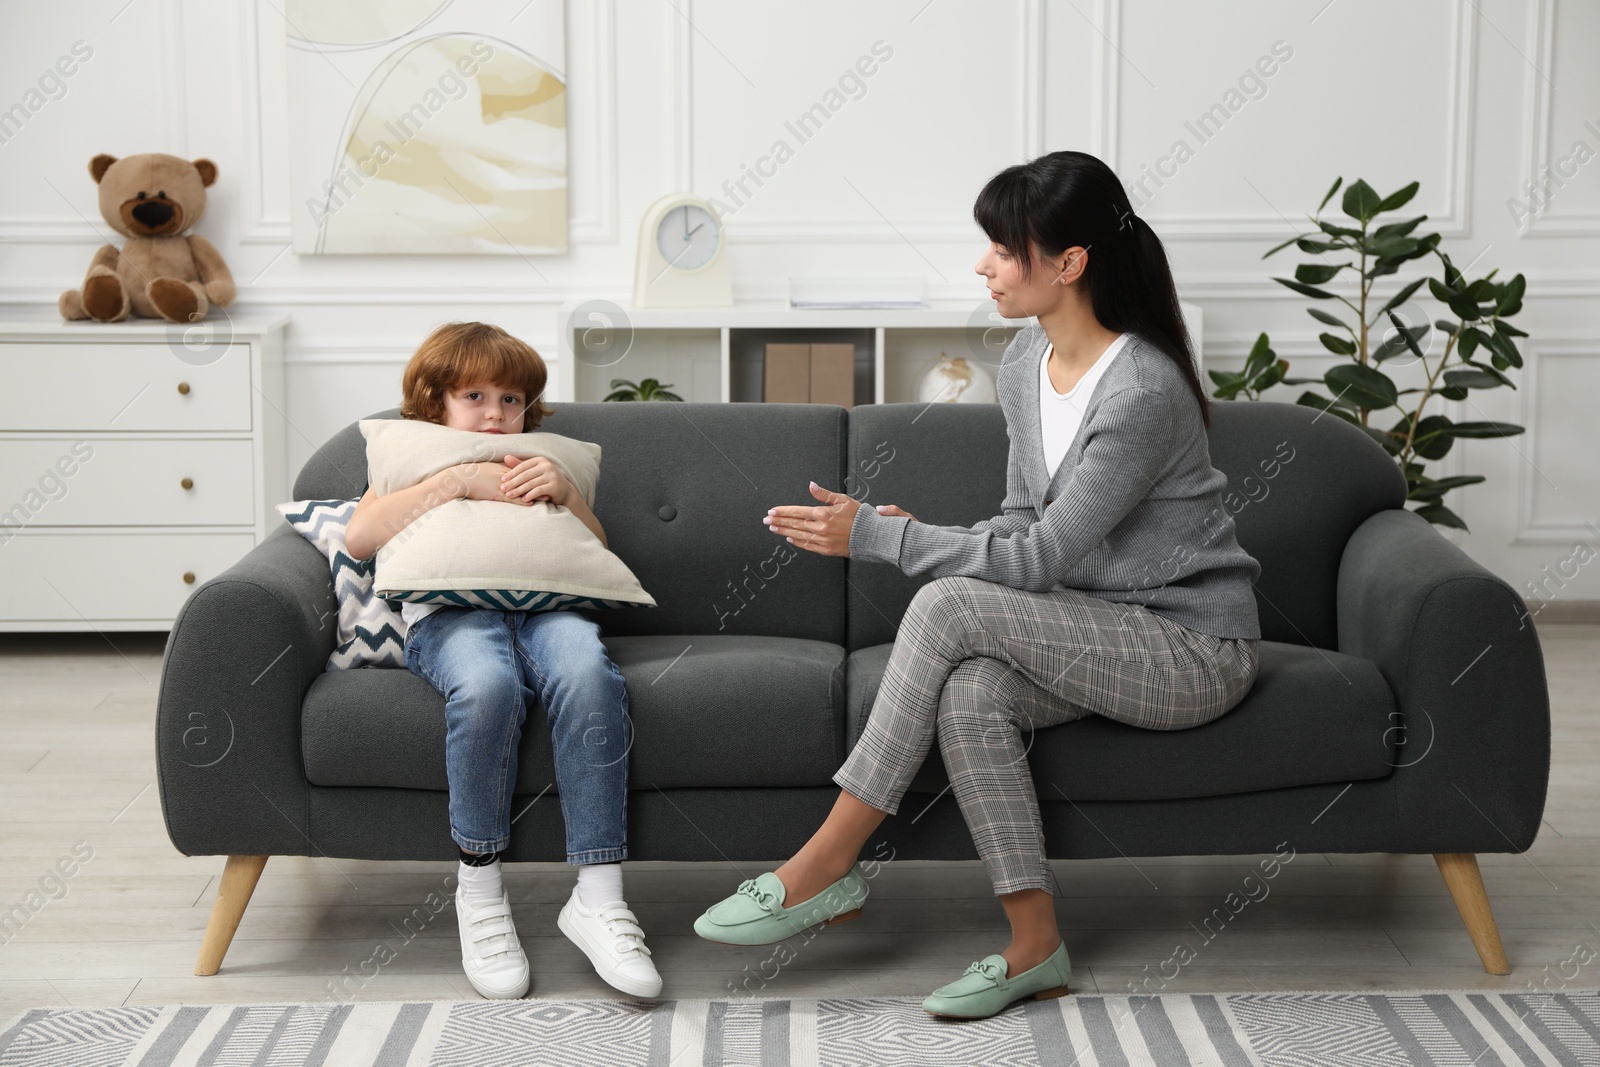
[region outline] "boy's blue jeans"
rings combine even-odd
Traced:
[[[510,845],[510,807],[516,782],[518,746],[527,709],[536,702],[546,709],[552,742],[557,791],[565,825],[569,864],[609,863],[626,859],[627,758],[632,738],[625,681],[599,639],[599,625],[575,611],[525,612],[449,607],[428,614],[409,629],[405,644],[406,665],[446,697],[446,756],[451,834],[462,849],[479,853],[502,850]]]

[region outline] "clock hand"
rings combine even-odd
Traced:
[[[685,230],[685,238],[687,239],[689,235],[688,224],[688,209],[686,205],[682,210],[683,219]]]
[[[685,236],[685,240],[689,240],[695,232],[703,228],[705,224],[701,223],[696,225],[693,229],[688,231]]]

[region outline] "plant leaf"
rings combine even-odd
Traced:
[[[1362,179],[1358,179],[1346,187],[1342,200],[1342,210],[1350,217],[1359,219],[1362,223],[1366,223],[1380,210],[1381,200],[1375,190]]]
[[[1414,340],[1424,335],[1431,327],[1425,323],[1418,326],[1406,327],[1386,332],[1386,336],[1373,351],[1371,359],[1375,363],[1380,363],[1392,358],[1410,349],[1415,352]],[[1391,319],[1397,318],[1390,312]]]
[[[1519,368],[1523,365],[1522,357],[1511,339],[1498,332],[1493,332],[1486,335],[1485,342],[1490,349],[1509,364]]]
[[[1485,482],[1484,475],[1464,475],[1448,477],[1437,481],[1426,480],[1412,488],[1407,497],[1411,500],[1439,500],[1447,491],[1467,485]]]
[[[1389,432],[1370,426],[1359,427],[1392,455],[1397,454],[1403,447],[1403,438],[1397,439]]]
[[[1497,303],[1496,314],[1500,316],[1509,316],[1520,310],[1526,284],[1524,276],[1519,273],[1506,285]]]
[[[1343,364],[1329,369],[1324,376],[1324,381],[1328,389],[1334,393],[1336,399],[1342,399],[1364,409],[1379,409],[1393,406],[1397,399],[1397,387],[1389,377],[1375,368],[1358,364]]]
[[[1358,229],[1341,226],[1318,219],[1318,226],[1323,232],[1335,237],[1360,238],[1363,233]]]
[[[1347,247],[1343,242],[1334,241],[1330,242],[1318,241],[1307,238],[1297,238],[1294,242],[1300,250],[1309,254],[1318,254]]]
[[[1408,258],[1419,246],[1419,242],[1415,239],[1408,237],[1390,237],[1375,241],[1369,241],[1367,247],[1370,254],[1384,259],[1399,258]]]
[[[1486,369],[1471,368],[1445,370],[1444,379],[1448,385],[1471,389],[1497,388],[1505,382],[1504,376]]]
[[[1318,299],[1336,299],[1335,294],[1289,279],[1274,277],[1273,280],[1303,295]]]
[[[1258,393],[1280,382],[1288,368],[1287,360],[1279,359],[1268,367],[1250,383],[1252,389]]]
[[[1464,521],[1450,509],[1441,504],[1434,503],[1415,509],[1417,514],[1433,524],[1448,526],[1470,532]]]
[[[1340,327],[1350,331],[1350,327],[1337,317],[1317,307],[1309,307],[1305,310],[1313,317],[1324,324]]]
[[[1343,269],[1354,264],[1348,263],[1329,265],[1304,263],[1296,267],[1295,278],[1302,283],[1317,285],[1330,281]]]
[[[1413,451],[1424,459],[1433,460],[1440,459],[1450,451],[1454,439],[1449,432],[1452,426],[1451,420],[1441,415],[1432,415],[1424,418],[1418,423],[1412,441]]]
[[[1428,215],[1422,215],[1415,218],[1402,222],[1386,224],[1378,228],[1373,233],[1373,237],[1380,240],[1387,237],[1407,235],[1421,222],[1427,219]]]
[[[1452,311],[1464,321],[1475,321],[1482,318],[1482,313],[1476,302],[1469,295],[1462,293],[1452,293],[1449,298],[1448,303]]]
[[[1420,287],[1429,279],[1421,278],[1409,284],[1400,290],[1393,296],[1380,308],[1378,313],[1382,314],[1404,303]]]
[[[1525,432],[1523,427],[1515,424],[1493,421],[1474,421],[1453,424],[1449,430],[1452,436],[1468,438],[1486,438],[1511,436]]]
[[[1342,176],[1335,179],[1335,180],[1326,193],[1317,210],[1318,214],[1324,208],[1333,195],[1339,188],[1342,182]]]
[[[1420,182],[1414,181],[1403,187],[1382,200],[1378,207],[1379,212],[1394,210],[1408,202],[1412,199],[1418,190]]]
[[[1388,316],[1405,346],[1421,361],[1425,358],[1417,343],[1416,339],[1432,329],[1431,325],[1409,326],[1402,321],[1397,315],[1390,311]]]
[[[1303,239],[1303,235],[1298,235],[1287,240],[1267,251],[1261,258],[1267,258],[1291,244],[1295,244]]]
[[[1319,339],[1325,348],[1337,355],[1354,356],[1358,350],[1355,341],[1329,333],[1324,332],[1319,334]]]
[[[1268,333],[1262,332],[1258,336],[1246,358],[1241,376],[1246,381],[1258,374],[1266,367],[1271,364],[1276,357],[1269,344]]]
[[[1339,417],[1355,425],[1360,426],[1359,420],[1353,415],[1330,402],[1327,398],[1307,391],[1302,393],[1295,403],[1300,405],[1314,407]]]

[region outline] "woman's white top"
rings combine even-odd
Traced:
[[[1081,425],[1087,404],[1093,395],[1096,384],[1126,343],[1129,335],[1123,332],[1115,339],[1070,391],[1063,393],[1057,392],[1050,380],[1048,366],[1054,345],[1047,345],[1039,364],[1039,420],[1044,458],[1048,473],[1052,478],[1075,438]]]

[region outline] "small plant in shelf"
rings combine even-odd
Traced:
[[[681,401],[682,397],[668,390],[673,383],[660,383],[657,379],[646,377],[636,384],[628,379],[614,379],[610,382],[613,391],[602,399],[606,401],[647,401],[651,400],[670,401]]]

